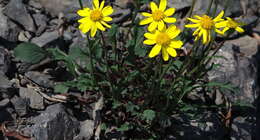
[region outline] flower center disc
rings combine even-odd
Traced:
[[[156,12],[155,10],[152,14],[153,19],[156,21],[158,21],[164,18],[164,13],[162,11],[158,10]]]
[[[209,16],[205,15],[204,15],[201,20],[201,24],[202,28],[206,29],[207,30],[213,29],[211,28],[214,26],[214,22]]]
[[[101,11],[97,10],[93,10],[90,14],[90,16],[91,20],[96,21],[97,21],[101,20],[103,16]]]
[[[169,44],[171,40],[169,36],[165,33],[159,33],[156,38],[156,43],[161,45],[165,45],[164,46]]]

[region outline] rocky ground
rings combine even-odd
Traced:
[[[57,47],[63,50],[67,50],[75,45],[84,43],[84,40],[77,28],[77,19],[79,18],[76,13],[79,8],[78,1],[72,0],[0,0],[0,139],[10,140],[14,139],[27,140],[33,139],[40,140],[86,140],[95,138],[99,139],[96,123],[99,119],[99,111],[102,107],[102,98],[90,95],[87,96],[79,93],[71,93],[54,95],[51,90],[55,84],[65,79],[69,79],[69,76],[62,65],[45,60],[38,64],[21,63],[13,57],[13,50],[20,42],[32,42],[44,48],[53,48]],[[260,42],[260,0],[229,0],[232,6],[228,8],[227,15],[234,17],[242,17],[242,20],[248,24],[244,27],[246,31],[242,36],[237,34],[228,39],[218,54],[223,56],[227,59],[214,59],[214,63],[223,64],[220,68],[209,73],[209,79],[224,82],[230,82],[239,88],[236,93],[225,92],[224,94],[217,92],[212,95],[208,95],[215,100],[216,105],[225,103],[228,111],[220,117],[219,112],[208,110],[204,110],[197,115],[196,119],[188,114],[176,115],[176,123],[171,131],[172,135],[167,136],[169,140],[182,139],[186,140],[207,139],[212,139],[221,140],[225,139],[238,140],[260,140],[260,120],[259,79],[260,57],[258,49]],[[113,15],[114,19],[113,22],[119,24],[123,27],[129,25],[131,18],[132,6],[132,0],[112,0],[113,5],[116,9]],[[177,15],[184,17],[191,5],[191,0],[172,0],[169,5],[175,7],[177,11]],[[188,96],[192,102],[207,103],[207,95],[200,96],[198,92]],[[208,1],[202,0],[198,0],[197,5],[195,7],[195,13],[201,13],[207,9]],[[91,5],[91,0],[83,0],[85,6]],[[218,12],[223,8],[223,4],[218,7]],[[181,19],[179,24],[183,24]],[[223,119],[225,123],[223,128]],[[218,3],[223,3],[222,0]]]

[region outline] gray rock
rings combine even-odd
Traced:
[[[11,61],[10,59],[10,55],[9,53],[5,48],[1,47],[0,48],[0,73],[5,74],[7,73],[10,68]]]
[[[6,76],[1,73],[0,74],[0,98],[11,98],[13,96],[16,91],[16,89],[11,85],[13,85],[12,82],[10,82]]]
[[[41,36],[33,38],[31,41],[31,42],[36,44],[40,46],[40,47],[44,46],[49,43],[59,38],[60,37],[57,31],[52,31],[54,32],[44,32]]]
[[[170,140],[175,139],[180,140],[178,139],[185,140],[197,140],[206,139],[223,140],[226,134],[225,130],[222,123],[218,118],[218,114],[217,113],[205,112],[201,112],[195,117],[190,116],[187,114],[173,116],[172,128],[169,131],[173,133],[167,137]]]
[[[44,101],[42,96],[40,95],[34,90],[33,89],[20,87],[19,94],[21,98],[24,98],[29,100],[29,106],[34,109],[44,109]]]
[[[28,12],[25,5],[24,5],[22,0],[11,0],[6,6],[4,10],[3,11],[4,14],[13,20],[17,22],[23,26],[26,30],[33,32],[35,31],[35,26],[33,20],[31,16]]]
[[[243,12],[242,7],[240,3],[240,0],[229,0],[230,3],[232,3],[228,5],[230,5],[232,4],[232,6],[228,7],[226,12],[226,16],[234,15],[238,16],[242,14]],[[173,7],[177,9],[175,10],[182,10],[182,9],[191,7],[192,1],[193,0],[174,0],[172,1],[168,1],[169,5],[169,7]],[[196,4],[194,8],[194,14],[205,14],[207,11],[208,5],[210,4],[210,0],[197,0]],[[224,9],[224,4],[223,0],[216,0],[213,4],[211,8],[213,10],[216,5],[217,2],[218,4],[217,13]]]
[[[13,105],[17,114],[21,117],[27,115],[27,114],[29,110],[29,100],[27,99],[21,98],[17,96],[14,96],[11,100],[11,102]]]
[[[4,9],[0,8],[0,38],[2,38],[8,41],[15,42],[18,40],[18,35],[20,30],[18,26],[8,19],[2,12],[2,10]]]
[[[44,112],[43,112],[38,116],[33,118],[29,121],[35,125],[29,126],[23,130],[31,134],[31,137],[36,140],[73,140],[73,138],[77,136],[79,132],[78,131],[80,127],[80,123],[72,116],[68,114],[67,113],[64,106],[61,104],[57,104],[49,106]]]
[[[255,127],[256,118],[253,116],[248,116],[244,117],[241,116],[234,118],[232,122],[231,129],[232,127],[232,130],[230,134],[231,136],[230,135],[231,140],[250,140],[254,139],[254,135]]]
[[[3,107],[7,106],[10,102],[11,101],[7,98],[5,99],[4,99],[0,101],[0,111]]]
[[[25,76],[39,85],[45,87],[49,88],[54,86],[54,82],[49,79],[53,78],[49,75],[46,75],[46,74],[34,71],[28,71],[30,72],[26,72],[25,75]]]
[[[90,140],[94,133],[94,121],[92,120],[87,120],[80,123],[80,132],[76,138],[76,139],[80,140],[84,139],[85,140]]]
[[[73,18],[77,17],[76,11],[77,12],[80,8],[78,1],[70,0],[40,0],[41,5],[45,8],[46,11],[50,13],[50,14],[54,16],[58,16],[61,12],[62,13],[66,16],[70,16],[68,17]],[[92,0],[82,0],[83,4],[84,7],[88,7],[92,6]]]
[[[245,103],[250,104],[254,103],[257,97],[255,88],[257,88],[256,81],[257,73],[256,68],[256,64],[257,60],[255,60],[254,55],[257,54],[257,48],[258,46],[257,41],[250,37],[246,36],[226,43],[224,45],[216,55],[225,57],[225,59],[221,58],[217,58],[212,61],[216,64],[220,64],[222,66],[217,69],[209,72],[209,79],[224,83],[229,82],[240,89],[235,93],[225,92],[225,96],[229,98],[233,103]]]
[[[38,36],[42,34],[46,28],[47,27],[47,23],[48,19],[46,15],[38,13],[34,14],[33,15],[33,16],[35,23],[37,27],[36,35]]]

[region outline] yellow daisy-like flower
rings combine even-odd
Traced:
[[[175,49],[178,49],[182,47],[183,43],[182,41],[174,39],[180,34],[180,29],[179,29],[174,25],[168,26],[170,27],[166,29],[166,27],[161,30],[157,30],[151,33],[145,33],[144,36],[148,39],[143,41],[143,43],[147,45],[154,45],[152,49],[149,54],[150,59],[151,58],[157,56],[162,50],[162,56],[164,61],[168,61],[169,57],[169,55],[173,57],[177,57],[177,53]]]
[[[208,44],[211,40],[211,31],[214,31],[222,35],[223,35],[223,32],[218,29],[221,28],[225,26],[226,24],[220,21],[224,21],[224,19],[222,19],[223,15],[224,15],[224,11],[222,11],[218,16],[213,19],[213,18],[206,15],[200,16],[197,15],[193,16],[197,19],[189,18],[187,19],[196,24],[189,24],[184,26],[187,28],[198,28],[194,31],[193,36],[197,36],[195,37],[195,41],[196,41],[202,37],[203,37],[203,44]]]
[[[237,32],[242,33],[244,32],[244,29],[240,27],[241,25],[242,27],[243,23],[240,23],[235,20],[228,17],[225,18],[228,19],[222,22],[225,24],[223,31],[223,33],[224,33],[230,29],[235,29]]]
[[[167,0],[161,0],[159,6],[159,7],[153,2],[150,3],[150,5],[152,13],[142,12],[141,14],[146,17],[149,17],[144,19],[138,24],[143,25],[149,24],[148,29],[148,31],[152,32],[153,31],[158,27],[159,30],[161,30],[166,26],[165,23],[174,23],[176,22],[176,18],[170,17],[168,16],[172,16],[174,14],[175,10],[175,8],[170,8],[166,10],[167,4]]]
[[[111,15],[113,12],[113,8],[110,6],[104,6],[105,3],[104,0],[100,3],[99,4],[99,0],[93,0],[93,9],[87,8],[82,9],[84,10],[79,10],[78,9],[77,14],[83,17],[83,18],[77,21],[80,23],[79,28],[83,33],[86,33],[90,31],[91,29],[91,37],[94,37],[98,29],[102,31],[104,31],[107,29],[104,27],[110,28],[112,27],[105,22],[113,21],[112,20],[112,18],[108,16]]]

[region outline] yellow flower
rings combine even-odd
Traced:
[[[90,31],[91,29],[91,37],[94,37],[98,29],[102,31],[104,31],[107,29],[104,27],[110,28],[112,27],[105,22],[113,21],[112,20],[112,18],[108,16],[111,15],[113,12],[113,8],[110,6],[104,6],[105,3],[104,0],[100,3],[99,4],[99,0],[93,0],[93,9],[87,8],[82,9],[84,10],[79,10],[78,9],[77,14],[83,17],[83,18],[77,21],[80,23],[79,28],[83,33],[86,33]]]
[[[210,17],[206,15],[201,16],[195,15],[194,17],[198,19],[189,18],[187,19],[191,21],[192,22],[196,23],[194,24],[189,24],[184,26],[187,28],[198,28],[194,31],[193,36],[196,36],[195,41],[196,41],[202,37],[203,37],[203,44],[208,44],[211,40],[211,32],[214,31],[222,35],[223,35],[223,32],[218,29],[221,28],[225,26],[225,24],[226,23],[220,22],[225,20],[221,18],[224,16],[222,15],[224,15],[224,11],[222,11],[218,16],[213,19]]]
[[[162,50],[162,56],[164,61],[168,61],[169,57],[169,55],[173,57],[177,57],[177,53],[175,49],[178,49],[182,47],[183,43],[182,41],[174,39],[180,34],[180,29],[179,29],[174,25],[168,26],[170,27],[166,29],[166,27],[161,30],[157,30],[151,33],[145,33],[144,36],[148,39],[143,42],[143,43],[147,45],[154,45],[152,49],[149,54],[150,59],[151,58],[157,56]]]
[[[152,13],[142,12],[141,14],[146,17],[149,17],[144,19],[138,24],[143,25],[149,24],[148,29],[148,31],[152,32],[153,31],[158,27],[159,30],[161,30],[166,26],[165,23],[174,23],[176,22],[176,18],[170,17],[168,16],[172,16],[174,14],[175,10],[175,8],[170,8],[166,10],[167,4],[167,0],[161,0],[159,6],[159,7],[153,2],[150,3],[150,5]]]
[[[222,22],[225,24],[225,29],[224,27],[223,32],[224,34],[227,30],[231,29],[235,29],[237,32],[242,33],[244,32],[244,29],[239,26],[242,26],[243,24],[238,22],[235,20],[228,17],[225,18],[228,19]]]

